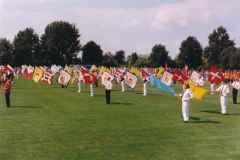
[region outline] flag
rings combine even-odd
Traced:
[[[66,87],[67,87],[71,78],[71,75],[66,71],[62,69],[60,70],[59,71],[59,75],[57,79],[56,80],[58,83]]]
[[[114,75],[114,80],[115,82],[119,82],[120,80],[121,75],[123,74],[122,71],[117,68],[114,68],[114,72],[113,77]]]
[[[33,79],[37,84],[38,82],[42,76],[43,74],[43,70],[36,66],[34,70],[33,77]]]
[[[68,66],[67,72],[70,74],[72,74],[73,69],[71,65],[69,68]]]
[[[140,72],[137,68],[133,67],[131,67],[131,72],[135,74],[137,76],[139,76]]]
[[[131,88],[134,89],[135,86],[137,82],[137,76],[132,73],[128,71],[127,70],[125,77],[127,78],[125,80],[127,85]]]
[[[25,73],[27,66],[26,65],[22,65],[20,68],[20,73],[21,75],[25,75]]]
[[[14,71],[14,70],[8,63],[8,65],[4,67],[4,70],[8,71],[10,73]]]
[[[27,67],[26,68],[24,76],[29,79],[32,75],[34,70],[34,68],[30,65]]]
[[[102,76],[103,72],[107,69],[103,66],[101,66],[100,70],[99,75]]]
[[[160,79],[161,79],[162,82],[169,86],[171,84],[172,80],[173,74],[169,73],[171,72],[165,71],[164,71]]]
[[[194,96],[194,98],[201,100],[206,93],[211,91],[209,91],[209,90],[202,87],[200,87],[194,84],[189,82],[188,85],[189,83],[190,89],[192,92]]]
[[[114,76],[110,73],[106,71],[104,71],[102,75],[102,80],[101,85],[102,83],[105,87],[108,81],[108,77],[112,78],[110,80],[112,81],[114,78]]]
[[[176,91],[162,82],[151,74],[150,75],[150,84],[155,87],[168,93],[175,97]]]
[[[55,64],[51,66],[51,69],[54,74],[56,74],[59,70],[59,69]]]
[[[148,74],[146,70],[145,69],[141,69],[141,76],[143,80],[147,75]]]
[[[54,75],[55,75],[51,70],[47,69],[45,69],[41,78],[41,81],[47,84],[52,84],[53,78],[54,80]]]
[[[194,70],[188,80],[189,82],[194,84],[198,84],[198,83],[201,78],[201,74],[195,71]]]
[[[173,80],[178,81],[183,84],[185,83],[183,82],[188,80],[188,78],[186,76],[179,71],[175,69],[174,72],[172,79]]]
[[[220,82],[224,80],[224,78],[222,74],[213,66],[212,66],[209,72],[208,79],[209,82],[214,82],[215,84],[219,84]]]
[[[73,68],[73,74],[76,79],[80,82],[83,78],[83,75],[79,66],[78,65],[74,65]]]
[[[160,78],[163,72],[164,72],[164,68],[162,67],[160,67],[157,73],[156,77],[159,78]]]
[[[81,71],[83,75],[83,79],[85,84],[88,83],[97,83],[98,82],[98,78],[93,74],[89,72],[85,69],[82,67],[81,66]]]

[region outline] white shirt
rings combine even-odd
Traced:
[[[105,89],[110,90],[112,89],[112,85],[113,86],[111,81],[108,81],[105,87]]]
[[[190,89],[186,89],[181,95],[180,93],[180,96],[182,100],[182,101],[191,100],[193,98],[193,94]]]
[[[204,82],[202,78],[200,80],[199,78],[198,85],[199,86],[203,86],[204,84]]]
[[[229,88],[227,84],[221,84],[223,85],[219,86],[220,87],[215,90],[218,92],[220,92],[220,96],[225,96],[226,97],[227,96],[229,92]]]

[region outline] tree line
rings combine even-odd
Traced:
[[[124,50],[117,51],[113,54],[110,52],[103,53],[101,46],[92,40],[87,43],[83,46],[81,46],[79,29],[73,24],[63,21],[56,21],[47,25],[43,33],[40,37],[34,30],[33,28],[27,28],[23,31],[19,31],[15,36],[12,42],[4,38],[0,38],[0,64],[3,65],[9,64],[12,66],[19,66],[23,64],[38,66],[44,65],[49,66],[52,64],[60,65],[64,66],[66,64],[75,64],[92,65],[90,64],[109,66],[119,66],[123,65],[139,67],[164,67],[166,63],[169,67],[176,68],[182,68],[185,66],[195,69],[201,68],[208,69],[213,65],[223,70],[230,69],[240,69],[240,48],[236,48],[234,40],[231,40],[225,28],[221,26],[214,30],[208,37],[208,45],[204,48],[194,36],[190,36],[181,42],[178,54],[174,60],[169,56],[169,52],[163,44],[158,44],[154,45],[149,53],[139,55],[135,52],[126,57]],[[82,57],[77,56],[82,52]]]

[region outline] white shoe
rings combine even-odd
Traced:
[[[90,97],[93,97],[93,95],[90,95]]]
[[[77,91],[80,92],[82,91]]]
[[[213,94],[212,92],[211,94]]]

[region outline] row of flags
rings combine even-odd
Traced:
[[[98,80],[101,76],[101,84],[106,85],[108,77],[117,82],[119,82],[124,75],[126,83],[133,90],[139,78],[143,79],[147,77],[150,79],[150,84],[155,87],[168,93],[175,97],[176,91],[172,88],[170,86],[173,80],[182,83],[188,82],[193,93],[196,99],[202,99],[205,93],[210,92],[210,91],[202,87],[197,86],[197,82],[201,76],[201,74],[195,71],[193,71],[190,77],[187,77],[179,71],[175,70],[171,73],[165,69],[160,67],[155,77],[149,70],[143,68],[140,70],[134,67],[129,68],[112,68],[108,69],[103,66],[100,67],[100,69],[93,65],[90,70],[82,66],[77,65],[73,65],[72,67],[65,66],[65,69],[60,66],[53,65],[49,68],[40,66],[41,67],[35,66],[35,67],[23,65],[19,70],[19,73],[23,75],[27,78],[33,77],[33,79],[37,84],[40,80],[47,84],[52,84],[55,74],[58,73],[58,76],[56,80],[58,83],[66,87],[68,86],[69,82],[73,83],[74,80],[81,81],[86,84],[89,83],[89,84],[94,83],[92,84],[98,83]],[[213,66],[212,66],[209,72],[208,80],[213,83],[218,84],[224,79],[223,75]],[[13,72],[13,68],[9,65],[5,66],[5,70],[8,70],[9,72]]]

